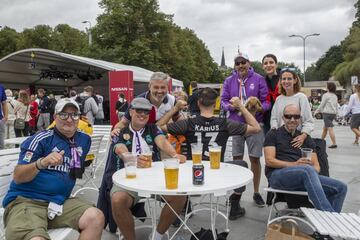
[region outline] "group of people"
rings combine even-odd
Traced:
[[[51,126],[54,121],[54,113],[57,102],[53,93],[47,94],[45,90],[41,88],[37,89],[37,94],[29,94],[27,90],[13,91],[0,86],[0,90],[4,91],[0,95],[4,99],[0,113],[3,117],[0,129],[0,149],[4,149],[4,139],[10,138],[12,134],[10,133],[14,132],[15,137],[21,137],[34,135],[37,132],[43,131]],[[83,93],[77,94],[75,90],[71,90],[71,97],[73,99],[79,104],[82,114],[82,120],[91,125],[96,124],[102,124],[104,119],[103,104],[103,96],[94,93],[93,87],[89,86],[85,86]],[[70,96],[63,95],[62,98]]]
[[[320,167],[314,141],[310,137],[315,125],[306,96],[301,91],[300,79],[292,68],[277,69],[277,57],[269,53],[261,60],[266,74],[265,78],[255,72],[247,55],[240,52],[234,59],[234,69],[231,75],[225,79],[221,96],[221,105],[228,113],[228,118],[214,116],[215,103],[219,93],[209,88],[195,90],[189,99],[183,93],[177,93],[175,97],[168,92],[169,75],[156,71],[151,77],[148,85],[149,89],[132,100],[127,110],[119,110],[120,119],[112,131],[112,141],[96,208],[82,200],[69,198],[76,180],[83,175],[85,158],[91,144],[91,138],[77,129],[82,107],[72,97],[60,99],[55,106],[53,117],[56,123],[55,127],[38,133],[28,139],[22,144],[19,160],[14,172],[14,177],[3,203],[5,210],[4,219],[7,239],[48,239],[46,228],[69,227],[79,230],[81,239],[100,239],[102,230],[107,223],[112,224],[119,228],[125,239],[135,239],[134,223],[132,213],[140,199],[137,193],[120,188],[112,183],[112,174],[124,166],[123,157],[128,151],[138,154],[138,167],[145,167],[145,149],[152,149],[154,161],[159,161],[165,157],[179,158],[180,164],[191,158],[191,143],[202,143],[203,160],[209,160],[209,147],[214,146],[221,146],[221,160],[244,167],[248,167],[244,159],[244,145],[247,144],[251,170],[254,174],[253,185],[253,201],[259,208],[265,205],[259,190],[260,180],[262,175],[260,160],[264,150],[266,163],[265,174],[271,186],[277,189],[307,191],[310,199],[317,209],[340,213],[347,191],[347,185],[332,178],[319,175]],[[162,209],[154,237],[160,240],[170,226],[177,219],[173,211],[179,214],[185,208],[186,196],[167,196],[166,200],[168,204]],[[245,209],[239,204],[245,187],[234,190],[229,200],[230,208],[229,219],[234,220],[245,215]],[[182,136],[185,152],[170,143],[166,137],[170,135],[177,138]],[[225,159],[228,136],[232,136],[232,151],[233,159]],[[313,152],[310,160],[304,159],[301,154],[302,147],[312,148]],[[124,103],[124,97],[119,95],[119,107]],[[62,211],[56,211],[55,218],[50,214],[54,208]],[[355,106],[360,96],[353,95]],[[358,123],[355,118],[353,128]],[[23,212],[25,205],[29,210]],[[184,114],[189,109],[191,114]]]

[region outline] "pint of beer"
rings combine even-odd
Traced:
[[[193,143],[192,145],[191,143],[192,154],[192,158],[193,164],[201,164],[202,160],[202,145],[201,145],[197,143]]]
[[[219,169],[220,167],[221,151],[221,147],[217,146],[215,147],[209,147],[210,163],[210,168],[213,169]]]
[[[152,152],[145,152],[141,155],[145,156],[146,160],[146,166],[145,164],[144,168],[150,168],[152,165]]]
[[[131,152],[126,152],[128,153],[123,153],[122,156],[121,156],[124,163],[125,168],[126,178],[131,179],[137,178],[136,177],[137,159],[137,155]]]
[[[179,159],[175,158],[170,158],[168,159],[164,159],[163,161],[164,165],[165,181],[165,185],[167,189],[176,189],[178,188],[178,184],[179,166]]]

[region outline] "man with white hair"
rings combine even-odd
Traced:
[[[154,123],[158,120],[174,107],[176,103],[175,97],[168,93],[168,82],[169,78],[168,74],[161,72],[154,72],[150,78],[149,86],[149,90],[137,96],[137,97],[142,97],[148,99],[153,106],[152,111],[151,109],[148,123]],[[112,133],[114,135],[118,135],[121,129],[128,125],[131,120],[131,117],[128,110],[119,122],[116,124]],[[180,117],[179,112],[172,117],[173,121],[177,121]]]

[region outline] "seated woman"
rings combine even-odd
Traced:
[[[306,137],[310,135],[314,128],[314,122],[311,111],[310,105],[306,96],[306,95],[300,92],[301,88],[300,80],[294,69],[290,68],[285,68],[281,70],[280,75],[279,88],[281,95],[277,97],[271,113],[271,128],[276,129],[282,126],[284,123],[282,116],[283,112],[282,112],[286,105],[293,104],[299,106],[300,110],[301,120],[301,124],[299,124],[298,129],[301,133],[300,135],[293,139],[292,146],[299,148],[301,147]]]

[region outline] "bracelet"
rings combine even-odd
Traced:
[[[38,165],[38,159],[35,163],[35,166],[38,171],[40,171],[41,170]]]

